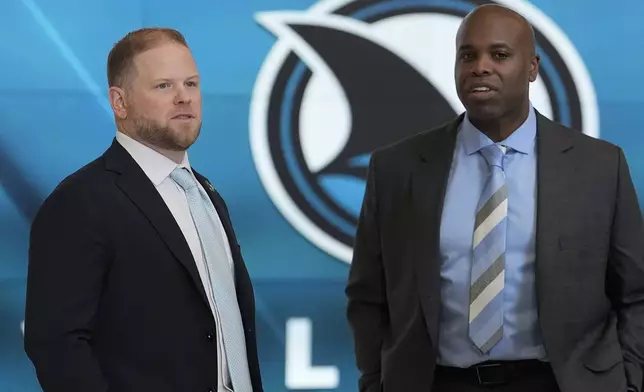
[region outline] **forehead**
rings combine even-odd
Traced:
[[[457,36],[456,43],[457,47],[466,46],[470,46],[483,49],[490,46],[497,45],[506,45],[515,48],[526,44],[521,40],[525,35],[525,27],[522,22],[512,17],[504,15],[486,14],[488,15],[478,15],[471,19],[465,21]]]
[[[189,49],[182,45],[174,43],[165,43],[148,50],[135,56],[133,60],[133,64],[136,71],[137,77],[147,80],[157,79],[161,78],[168,79],[180,79],[198,74],[195,62]]]

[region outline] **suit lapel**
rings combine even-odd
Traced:
[[[537,113],[537,218],[536,247],[536,286],[539,305],[539,318],[544,340],[549,341],[557,337],[548,337],[548,321],[559,316],[555,314],[550,314],[549,310],[556,309],[556,304],[560,297],[561,290],[559,285],[566,283],[566,276],[560,276],[559,260],[559,230],[561,217],[565,216],[565,211],[569,208],[570,198],[575,193],[575,164],[570,151],[573,147],[573,142],[567,130]]]
[[[116,184],[131,200],[148,220],[172,253],[185,268],[204,301],[209,304],[192,254],[183,234],[167,206],[152,183],[134,160],[119,143],[115,141],[105,155],[107,169],[121,174],[116,180]]]
[[[454,151],[458,125],[462,119],[462,116],[443,128],[428,133],[417,146],[416,162],[411,175],[411,202],[409,212],[412,225],[409,235],[412,236],[410,243],[413,248],[411,252],[416,266],[417,278],[417,285],[426,321],[428,326],[431,339],[437,343],[438,313],[440,306],[440,228],[443,203]]]

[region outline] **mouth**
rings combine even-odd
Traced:
[[[478,99],[483,99],[488,98],[492,96],[497,93],[496,89],[489,85],[482,84],[478,84],[468,89],[468,95],[473,98]]]
[[[179,120],[189,120],[194,119],[194,116],[190,114],[181,114],[174,116],[170,119]]]

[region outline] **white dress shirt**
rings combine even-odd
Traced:
[[[223,339],[217,311],[214,303],[211,284],[206,267],[202,249],[197,230],[192,218],[184,190],[169,176],[176,167],[183,167],[189,170],[199,187],[203,189],[192,173],[186,151],[182,164],[178,164],[158,152],[118,131],[116,139],[134,159],[154,185],[176,221],[188,244],[194,259],[214,317],[217,331],[217,357],[219,366],[218,373],[218,392],[231,391],[228,369],[223,351]],[[232,254],[229,246],[226,246],[226,254],[234,274]],[[214,227],[222,227],[218,216],[215,212],[210,217],[215,225]],[[224,239],[224,243],[229,244],[225,231],[221,230],[221,234]]]

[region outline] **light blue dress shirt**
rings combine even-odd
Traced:
[[[509,137],[498,144],[509,148],[504,160],[508,193],[508,216],[504,298],[504,320],[503,339],[487,354],[482,354],[473,344],[468,336],[469,288],[474,227],[477,205],[489,171],[488,165],[478,151],[494,142],[472,125],[466,114],[460,127],[448,183],[441,223],[440,240],[441,266],[441,288],[442,304],[439,325],[438,363],[445,366],[466,367],[489,360],[546,359],[538,326],[535,278],[536,190],[536,114],[531,106],[527,120]]]

